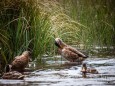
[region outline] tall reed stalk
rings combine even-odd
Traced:
[[[0,36],[1,34],[0,41],[1,41],[0,45],[1,50],[0,51],[0,55],[2,59],[2,63],[4,60],[5,64],[6,64],[11,62],[15,56],[20,55],[23,51],[27,50],[31,50],[33,54],[32,56],[33,60],[37,58],[40,63],[42,56],[42,55],[46,54],[50,55],[54,54],[55,51],[54,42],[55,37],[60,37],[64,39],[73,37],[74,38],[75,34],[74,36],[73,30],[78,31],[76,24],[70,17],[64,14],[64,10],[61,6],[56,0],[52,1],[46,0],[45,1],[39,0],[26,0],[28,1],[17,0],[13,1],[13,0],[6,1],[2,0],[0,6],[2,6],[0,14]],[[4,33],[4,34],[2,33],[3,31]]]
[[[33,60],[37,58],[39,63],[41,61],[42,55],[46,54],[51,55],[55,54],[54,38],[59,37],[69,44],[73,44],[77,45],[82,44],[87,46],[91,45],[92,46],[98,45],[99,46],[103,46],[103,45],[107,46],[111,46],[111,45],[115,46],[115,39],[114,41],[115,36],[115,32],[114,28],[115,22],[115,17],[114,0],[109,0],[111,1],[105,0],[106,1],[98,0],[99,1],[91,0],[86,1],[84,0],[68,0],[70,1],[62,0],[1,0],[0,3],[0,60],[0,64],[4,65],[11,62],[15,56],[20,55],[23,51],[28,50],[32,51],[33,55],[32,56]]]
[[[115,28],[114,30],[115,24],[114,26],[115,20],[115,11],[114,7],[115,1],[113,0],[107,1],[109,0],[103,0],[105,1],[99,0],[85,0],[87,1],[83,0],[69,0],[68,2],[65,0],[59,0],[59,1],[66,10],[66,14],[68,15],[74,20],[87,27],[88,28],[80,28],[80,32],[79,36],[80,40],[79,41],[87,46],[87,45],[91,45],[96,46],[94,45],[103,46],[115,46],[115,40],[114,42],[115,34]]]

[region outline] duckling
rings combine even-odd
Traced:
[[[87,71],[87,67],[85,63],[83,63],[81,71],[83,75],[86,75]]]
[[[98,74],[98,71],[94,68],[88,68],[87,71],[87,73]]]
[[[60,38],[56,38],[55,40],[55,44],[58,48],[59,55],[60,54],[62,54],[60,55],[69,61],[72,62],[81,62],[85,60],[88,56],[85,55],[76,49],[70,46],[63,42]]]
[[[4,73],[2,77],[2,79],[24,79],[24,75],[23,75],[20,73],[16,71],[12,71],[10,72]]]
[[[98,71],[94,68],[87,68],[86,63],[83,63],[81,73],[82,71],[83,76],[84,75],[87,73],[98,74]]]
[[[27,66],[29,61],[31,58],[30,59],[31,52],[29,51],[25,51],[21,54],[23,55],[17,56],[15,57],[14,61],[10,64],[7,65],[5,71],[6,69],[6,72],[12,71],[16,71],[20,72],[24,71],[25,67]]]

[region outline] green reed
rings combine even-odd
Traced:
[[[0,3],[0,55],[2,63],[6,64],[11,62],[15,56],[20,55],[24,50],[28,50],[32,51],[32,56],[33,60],[37,59],[39,63],[43,57],[44,54],[51,55],[55,55],[55,51],[54,38],[59,37],[69,44],[79,45],[82,44],[86,46],[94,46],[96,45],[101,46],[105,45],[106,46],[110,46],[115,44],[115,40],[114,39],[115,37],[114,32],[115,34],[114,27],[115,18],[114,7],[114,1],[112,0],[108,1],[108,0],[103,1],[99,0],[97,1],[93,0],[84,1],[86,0],[68,0],[70,1],[62,0],[6,0],[1,0]]]
[[[103,46],[114,46],[115,42],[114,40],[115,36],[114,24],[115,20],[115,14],[114,5],[115,1],[113,0],[110,1],[106,0],[102,1],[102,0],[95,1],[97,0],[86,0],[88,1],[82,0],[69,0],[68,2],[65,0],[59,0],[59,1],[62,5],[67,11],[66,12],[67,15],[71,16],[72,19],[87,27],[88,28],[80,28],[80,32],[79,36],[80,40],[79,41],[87,46],[87,45],[91,45],[96,46],[94,45]]]
[[[0,19],[0,42],[1,40],[0,46],[1,50],[0,51],[0,55],[5,64],[11,62],[15,56],[20,55],[23,51],[28,50],[30,50],[32,53],[32,58],[33,60],[37,58],[39,63],[41,61],[42,55],[46,54],[49,55],[53,55],[55,54],[55,50],[54,41],[55,37],[63,37],[67,38],[68,35],[66,34],[71,33],[72,33],[72,31],[68,31],[71,29],[69,28],[75,27],[76,29],[76,22],[75,24],[74,22],[72,26],[72,19],[71,21],[68,16],[64,14],[63,10],[57,1],[50,1],[34,0],[36,1],[30,0],[17,0],[13,1],[13,0],[6,1],[2,0],[0,6],[2,6],[0,12],[1,10]],[[61,25],[57,23],[61,22],[64,24],[62,25]],[[70,34],[71,38],[73,36]],[[60,27],[57,26],[62,26]],[[53,29],[58,29],[56,30]],[[64,29],[65,27],[65,31]],[[55,32],[56,31],[58,32]],[[2,33],[3,32],[5,33]]]
[[[38,56],[42,54],[42,55],[48,51],[48,52],[52,50],[51,43],[53,44],[52,38],[54,38],[51,36],[50,29],[51,27],[48,18],[49,17],[44,15],[42,16],[41,14],[36,2],[31,1],[33,0],[27,0],[29,1],[25,2],[21,0],[17,1],[19,0],[14,1],[10,0],[8,1],[3,1],[2,0],[1,5],[3,5],[2,9],[1,7],[0,22],[0,42],[1,40],[0,47],[0,56],[2,60],[1,60],[4,64],[9,63],[12,61],[15,56],[20,55],[23,51],[28,50],[32,51],[32,58],[34,59],[38,57]],[[3,62],[4,60],[5,62],[5,63]],[[18,5],[15,5],[16,4]]]

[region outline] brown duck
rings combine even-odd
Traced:
[[[56,38],[55,40],[55,44],[58,48],[58,50],[62,57],[63,57],[69,61],[72,62],[81,62],[87,58],[88,57],[76,49],[64,43],[60,38]]]
[[[98,74],[98,71],[94,68],[87,68],[86,63],[83,63],[81,72],[84,74],[88,73],[97,74]]]
[[[4,73],[2,77],[4,79],[23,79],[24,77],[25,76],[20,73],[16,71],[12,71],[10,72]]]
[[[26,66],[27,66],[30,59],[31,52],[29,51],[24,51],[20,56],[16,56],[14,60],[11,64],[6,66],[6,72],[13,71],[23,72]]]

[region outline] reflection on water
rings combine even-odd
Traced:
[[[62,69],[58,68],[54,69],[56,68],[51,68],[42,70],[40,69],[33,72],[26,77],[25,76],[24,80],[6,80],[0,79],[0,86],[93,86],[91,85],[96,86],[115,86],[115,59],[111,58],[112,59],[108,58],[88,58],[85,62],[89,65],[87,66],[92,66],[96,68],[99,72],[99,74],[89,74],[87,73],[86,75],[82,75],[81,70],[81,65],[73,66],[67,68],[67,67]],[[58,62],[55,61],[51,63],[49,62],[51,61],[46,62],[51,65],[54,64],[59,64],[63,62],[57,61]]]

